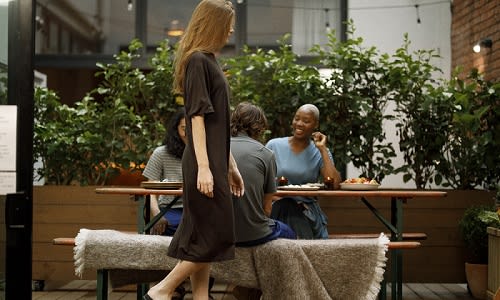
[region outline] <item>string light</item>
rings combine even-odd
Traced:
[[[421,24],[421,22],[419,10],[419,5],[417,4],[415,5],[417,20],[417,24]]]
[[[133,9],[133,4],[132,0],[128,0],[128,4],[127,7],[128,11],[132,11]]]
[[[331,29],[330,27],[329,18],[329,9],[327,8],[324,9],[325,13],[325,21],[326,19],[325,25],[326,33],[329,33]]]

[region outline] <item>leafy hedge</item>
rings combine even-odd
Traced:
[[[467,76],[457,72],[450,81],[436,80],[434,75],[441,71],[433,63],[438,57],[433,50],[420,50],[410,53],[408,36],[404,37],[402,46],[391,55],[379,52],[375,47],[364,47],[362,38],[353,38],[343,42],[337,41],[333,32],[326,47],[315,46],[310,51],[318,57],[311,65],[298,63],[299,57],[292,52],[288,35],[281,38],[279,50],[268,50],[244,48],[242,56],[220,59],[231,87],[233,106],[242,101],[250,101],[262,107],[266,113],[270,126],[265,139],[289,135],[292,118],[297,108],[303,103],[313,103],[321,109],[320,130],[328,135],[332,152],[339,166],[351,163],[362,171],[362,176],[383,180],[388,174],[401,174],[405,182],[414,180],[417,188],[426,188],[431,182],[459,189],[494,188],[500,179],[500,127],[500,83],[486,82],[476,70]],[[173,50],[166,41],[160,45],[151,60],[148,73],[133,66],[140,57],[141,44],[134,39],[127,50],[115,55],[116,62],[108,65],[97,64],[101,70],[95,75],[104,78],[99,86],[73,107],[62,106],[51,91],[38,90],[36,94],[37,118],[35,133],[35,157],[43,157],[45,167],[38,173],[52,183],[67,184],[75,181],[81,184],[102,184],[121,168],[141,168],[152,150],[161,143],[165,130],[163,125],[170,115],[179,106],[172,91],[173,71]],[[394,126],[399,140],[396,145],[386,139],[386,126]],[[395,166],[393,161],[397,147],[403,154],[404,162],[403,166]],[[332,70],[327,76],[321,75],[320,68]]]

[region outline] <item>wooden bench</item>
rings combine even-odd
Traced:
[[[421,243],[416,241],[402,241],[400,242],[389,242],[388,245],[388,249],[413,249],[417,248],[421,246]],[[54,238],[53,240],[53,244],[55,245],[70,246],[75,246],[75,238],[71,238],[61,237],[59,238]]]
[[[334,234],[329,234],[329,238],[332,239],[336,239],[340,238],[344,239],[361,238],[376,238],[381,234],[379,233],[332,233]],[[410,233],[403,233],[402,236],[403,241],[419,241],[426,240],[427,238],[427,234],[418,232],[412,232]],[[390,233],[385,233],[386,236],[390,236]]]
[[[114,274],[111,272],[116,272],[116,270],[100,268],[97,268],[97,300],[106,300],[108,296],[108,287],[110,284],[110,279],[111,279],[109,274]],[[141,280],[134,282],[138,284],[137,294],[139,298],[147,291],[148,286],[140,283],[148,282],[142,279],[144,278],[151,278],[158,275],[158,270],[127,270],[139,274],[143,274],[138,276]],[[400,242],[389,242],[387,245],[389,250],[396,249],[414,249],[420,247],[420,242],[414,241],[402,241]],[[75,245],[75,238],[61,237],[53,239],[53,245],[69,246],[74,247]],[[381,288],[380,291],[385,296],[385,288]]]

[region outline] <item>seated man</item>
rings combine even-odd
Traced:
[[[231,151],[237,164],[245,184],[245,194],[239,198],[233,197],[233,205],[235,224],[236,246],[245,247],[258,245],[279,238],[296,239],[295,232],[286,224],[270,218],[273,195],[276,191],[276,164],[273,153],[257,140],[262,136],[267,124],[267,120],[261,108],[245,102],[239,104],[235,109],[231,117]]]
[[[248,247],[258,245],[279,238],[297,239],[295,232],[286,224],[270,218],[273,196],[276,191],[276,165],[274,154],[262,144],[258,140],[262,135],[267,126],[267,120],[261,108],[249,103],[243,102],[236,107],[231,117],[231,151],[244,181],[245,189],[244,195],[239,198],[233,197],[233,207],[235,223],[236,247]],[[232,292],[234,298],[247,300],[260,299],[262,294],[260,290],[236,286]]]

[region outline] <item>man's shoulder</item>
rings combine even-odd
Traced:
[[[272,154],[272,151],[260,142],[256,140],[249,137],[241,136],[237,136],[239,137],[232,137],[231,140],[232,143],[240,145],[242,148],[248,151],[261,151],[267,153]]]

